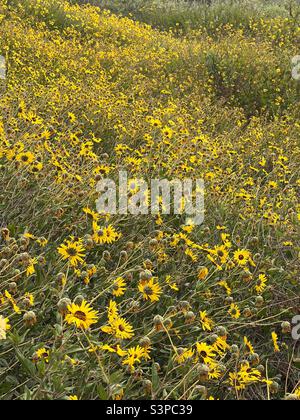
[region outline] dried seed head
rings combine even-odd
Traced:
[[[150,341],[149,337],[144,337],[140,339],[139,344],[141,347],[148,348],[151,346],[151,339]]]
[[[29,298],[25,298],[22,300],[22,304],[24,308],[29,309],[31,306],[31,302]]]
[[[199,364],[197,368],[197,372],[201,381],[205,381],[208,380],[209,370],[210,372],[209,366],[208,366],[204,364]]]
[[[216,334],[213,334],[208,337],[208,342],[211,344],[213,344],[217,341],[218,337]]]
[[[128,241],[130,242],[127,242],[126,247],[127,251],[130,251],[134,249],[134,243],[132,241]]]
[[[150,395],[152,392],[152,382],[149,380],[144,380],[143,383],[143,387],[145,394]]]
[[[29,263],[30,259],[30,255],[26,252],[21,254],[20,253],[20,258],[21,262],[25,265]]]
[[[258,307],[262,307],[264,303],[264,298],[261,296],[257,296],[255,300],[255,306]]]
[[[37,322],[37,318],[35,313],[32,311],[28,311],[30,312],[26,312],[23,317],[23,320],[26,326],[26,327],[30,327],[34,326]]]
[[[186,311],[189,310],[190,306],[190,303],[187,301],[180,301],[178,305],[180,310],[182,311]]]
[[[155,239],[151,239],[149,242],[149,246],[152,248],[154,248],[158,246],[158,241]]]
[[[60,300],[57,305],[59,313],[63,316],[65,316],[68,312],[68,306],[70,306],[72,302],[71,301],[69,298],[64,298]]]
[[[224,337],[228,335],[227,329],[226,328],[222,326],[218,326],[216,329],[216,333],[217,333],[219,337]]]
[[[283,335],[284,334],[290,334],[292,329],[291,326],[290,322],[286,321],[284,321],[281,325]]]
[[[133,300],[131,300],[128,304],[129,311],[132,313],[135,313],[139,311],[140,306],[140,302]]]
[[[128,257],[127,251],[126,250],[122,250],[120,253],[120,257],[122,261],[127,261]]]
[[[8,240],[10,236],[10,232],[8,228],[2,228],[0,232],[1,232],[1,235],[4,240]]]
[[[58,273],[57,276],[57,280],[60,285],[63,285],[65,283],[66,277],[64,273]]]
[[[93,239],[91,235],[86,235],[83,240],[84,247],[88,250],[93,248],[94,247],[94,243]]]
[[[161,371],[161,367],[159,363],[157,362],[155,362],[154,365],[158,373],[159,372]]]
[[[273,381],[270,385],[270,392],[273,394],[277,394],[279,392],[280,386],[277,382]]]
[[[153,268],[153,264],[151,260],[147,259],[148,260],[145,260],[143,264],[144,264],[144,267],[148,270],[152,270]]]
[[[124,279],[129,282],[131,282],[133,279],[133,273],[131,272],[129,272],[124,275]]]
[[[201,385],[197,385],[194,389],[195,389],[195,392],[199,394],[201,397],[206,399],[207,397],[207,389],[206,387]]]
[[[163,325],[164,321],[163,317],[159,315],[156,315],[153,320],[154,326],[157,331],[160,331],[164,329]]]
[[[41,256],[38,256],[37,260],[40,266],[44,266],[46,265],[46,261],[45,257]]]
[[[252,312],[250,308],[246,307],[248,308],[245,308],[243,312],[243,316],[246,318],[248,318],[252,316]]]
[[[231,353],[234,354],[238,354],[239,352],[239,348],[238,346],[234,344],[234,346],[233,344],[230,348]]]
[[[261,373],[263,374],[265,371],[265,367],[263,365],[259,365],[258,367],[257,365],[257,370]]]
[[[15,282],[11,282],[10,284],[9,282],[8,288],[9,286],[9,291],[12,293],[16,293],[18,288],[17,287],[17,283]]]
[[[190,323],[194,322],[194,321],[196,317],[197,316],[193,313],[195,312],[189,311],[187,312],[186,312],[184,316],[185,320],[186,323]]]
[[[28,247],[29,243],[30,243],[29,238],[22,236],[19,240],[19,242],[20,246],[24,247],[24,249]]]
[[[13,277],[15,281],[18,281],[21,277],[21,271],[19,269],[15,269],[13,272]]]
[[[249,359],[250,362],[252,366],[258,366],[260,362],[260,358],[258,354],[256,353],[252,353],[254,354],[250,354]]]
[[[226,297],[225,302],[228,306],[229,305],[233,303],[234,301],[234,300],[231,296],[227,296],[229,297]]]

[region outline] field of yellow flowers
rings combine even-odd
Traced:
[[[100,399],[105,400],[167,399],[187,400],[300,399],[300,362],[297,342],[292,337],[292,318],[299,314],[300,248],[300,169],[299,83],[292,79],[290,59],[299,53],[300,27],[293,17],[258,18],[238,27],[230,24],[191,30],[186,34],[162,31],[92,6],[71,4],[65,0],[0,0],[0,54],[7,60],[7,77],[0,84],[0,400]],[[145,216],[101,215],[96,212],[96,183],[104,177],[117,178],[120,170],[126,170],[132,178],[205,179],[206,220],[202,226],[186,225],[183,218],[172,215]]]

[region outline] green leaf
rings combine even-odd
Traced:
[[[19,361],[26,372],[31,376],[35,376],[36,372],[36,366],[20,352],[17,349],[16,351],[16,355]]]
[[[99,386],[98,384],[97,391],[98,395],[100,400],[108,400],[108,396],[107,392],[105,388],[101,383]]]

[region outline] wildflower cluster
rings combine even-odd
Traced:
[[[179,37],[92,6],[74,5],[65,0],[2,0],[0,6],[0,54],[7,57],[7,79],[0,81],[0,230],[0,398],[7,399],[264,399],[273,398],[300,399],[299,364],[291,334],[291,319],[299,311],[300,155],[300,128],[295,85],[284,78],[290,70],[287,61],[278,61],[278,48],[287,57],[296,47],[299,33],[291,20],[267,20],[251,26],[248,32],[232,27],[223,27],[212,36],[209,32],[198,31]],[[96,212],[97,184],[103,178],[118,179],[119,170],[129,173],[128,200],[139,188],[132,179],[205,179],[206,212],[203,226],[187,225],[182,215],[124,215],[100,214]],[[275,37],[274,22],[280,30],[280,36]]]

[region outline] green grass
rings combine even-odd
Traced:
[[[236,28],[242,27],[248,29],[250,20],[258,20],[263,17],[268,18],[279,17],[294,17],[298,22],[299,18],[300,5],[298,0],[212,0],[211,2],[204,0],[195,1],[171,0],[164,1],[160,0],[71,0],[71,2],[83,4],[88,3],[102,7],[110,10],[114,13],[126,15],[132,15],[135,19],[145,22],[161,29],[179,28],[186,33],[192,29],[207,28],[212,34],[217,27],[223,26],[229,24]]]

